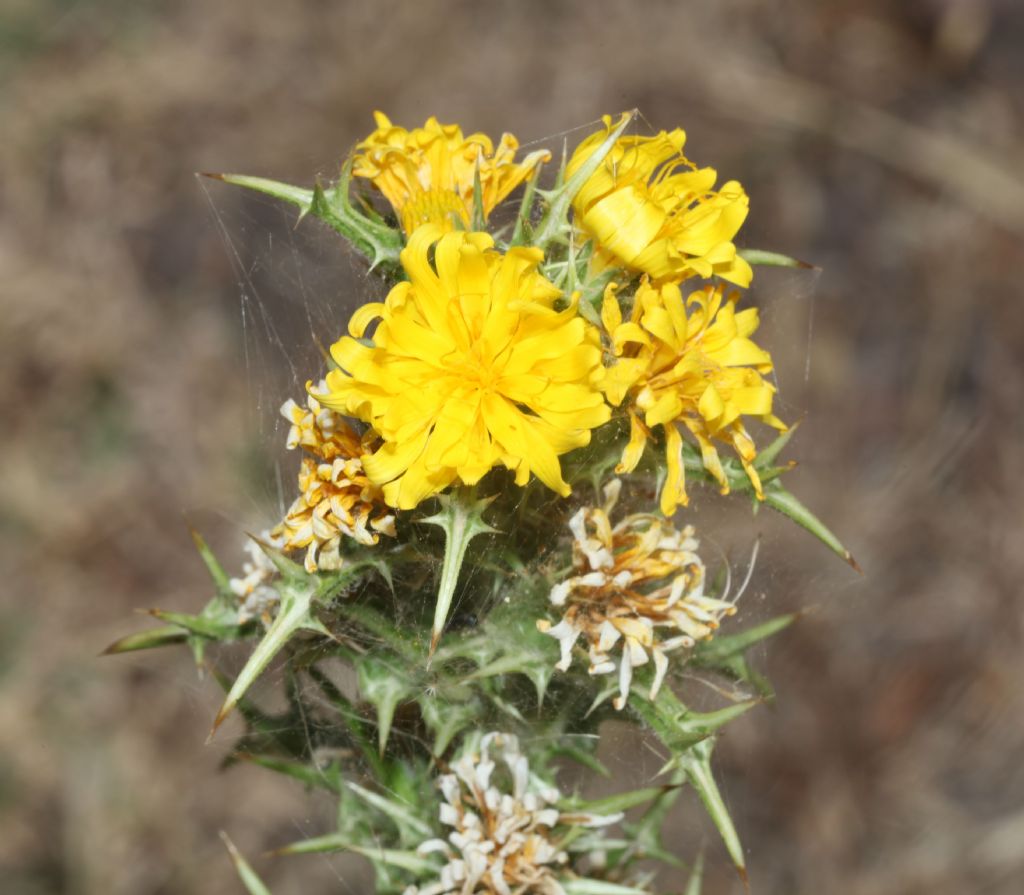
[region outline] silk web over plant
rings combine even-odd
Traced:
[[[408,132],[379,115],[377,131],[320,181],[303,188],[235,174],[205,189],[237,279],[246,376],[252,399],[253,536],[243,565],[226,568],[196,534],[215,594],[200,612],[160,612],[164,626],[114,643],[112,653],[185,642],[226,693],[213,730],[234,711],[247,725],[229,760],[258,764],[337,800],[336,824],[281,848],[288,853],[350,853],[370,862],[377,892],[609,895],[700,890],[701,834],[682,848],[665,838],[666,819],[686,800],[703,807],[742,878],[747,869],[739,834],[711,769],[713,745],[725,724],[773,696],[749,655],[795,619],[769,611],[773,564],[758,547],[765,505],[807,528],[842,558],[853,561],[834,535],[784,486],[785,454],[807,375],[814,273],[781,254],[735,248],[747,196],[734,180],[714,189],[714,173],[685,159],[682,131],[655,133],[630,113],[524,147],[517,163],[514,140],[491,141],[433,121]],[[508,305],[509,345],[552,355],[539,367],[527,356],[487,434],[501,441],[482,476],[476,454],[458,452],[425,470],[381,471],[415,429],[417,405],[380,384],[391,363],[400,365],[411,389],[432,387],[431,372],[450,365],[451,346],[412,369],[405,316],[452,264],[469,283],[486,262],[496,283],[516,257],[519,294],[489,298]],[[587,420],[565,402],[541,411],[564,428],[538,427],[536,403],[563,384],[595,409]],[[544,432],[570,494],[522,443],[516,425]],[[563,339],[577,369],[561,371],[544,334]],[[268,891],[245,860],[229,846],[248,892]],[[714,400],[754,418],[751,428],[721,421]],[[735,307],[761,309],[758,348]],[[241,668],[220,660],[221,647],[239,642]],[[741,320],[730,344],[715,320]],[[459,312],[469,321],[479,286],[472,286]],[[755,285],[733,304],[731,284],[747,287],[753,265]]]

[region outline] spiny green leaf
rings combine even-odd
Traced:
[[[298,207],[300,211],[300,219],[308,212],[321,219],[353,244],[370,262],[372,268],[384,263],[397,265],[402,242],[401,234],[353,207],[348,196],[351,177],[351,159],[343,167],[338,183],[327,192],[318,183],[313,190],[306,189],[263,178],[234,174],[210,174],[206,175],[226,182],[269,195]]]
[[[764,502],[812,533],[835,553],[860,573],[860,568],[851,554],[821,520],[816,517],[810,510],[783,486],[778,480],[766,484],[764,491]]]
[[[472,216],[472,229],[477,232],[483,232],[486,228],[486,218],[483,204],[482,189],[479,167],[479,157],[474,171],[473,209]]]
[[[755,644],[785,629],[800,617],[801,613],[789,613],[780,615],[752,628],[730,635],[717,636],[712,640],[699,643],[694,650],[694,660],[701,664],[711,664],[723,661],[735,655],[740,654]]]
[[[558,744],[552,750],[552,754],[566,757],[602,776],[609,779],[613,776],[608,768],[591,752],[581,748],[565,744]]]
[[[193,528],[189,528],[194,543],[217,589],[219,594],[231,594],[230,578],[199,532]]]
[[[704,853],[702,849],[698,854],[694,862],[684,895],[701,895],[702,887],[704,864]]]
[[[401,235],[396,230],[373,221],[354,209],[348,198],[350,175],[350,161],[343,170],[341,180],[328,194],[318,184],[314,187],[310,212],[325,222],[347,239],[370,261],[371,270],[382,264],[397,266],[402,243]]]
[[[437,874],[439,869],[435,862],[420,855],[416,851],[406,850],[384,849],[373,846],[358,846],[354,845],[349,847],[349,850],[369,859],[375,863],[390,865],[421,875]]]
[[[758,700],[750,700],[705,713],[693,711],[683,704],[668,687],[660,689],[657,700],[651,702],[645,693],[634,689],[629,702],[630,708],[645,721],[668,749],[676,755],[707,738],[727,723],[758,704]]]
[[[526,720],[516,706],[492,690],[488,689],[483,693],[498,709],[516,721],[525,724]]]
[[[301,564],[297,563],[285,554],[282,549],[249,532],[248,537],[256,544],[271,562],[281,576],[287,579],[306,582],[315,580],[315,576],[311,575]]]
[[[386,769],[366,729],[367,725],[355,707],[323,672],[314,666],[310,666],[305,671],[316,683],[332,705],[342,726],[347,730],[369,764],[372,768],[377,779],[383,779],[386,773]]]
[[[137,634],[128,635],[117,640],[104,649],[101,655],[111,655],[153,648],[185,642],[188,634],[180,627],[176,625],[169,625],[151,629]]]
[[[663,794],[669,787],[658,786],[634,790],[595,800],[586,801],[568,800],[563,810],[571,814],[580,813],[585,813],[598,815],[619,813],[650,801]]]
[[[331,597],[347,581],[361,573],[363,564],[354,563],[337,572],[317,578],[313,577],[302,580],[285,580],[279,588],[281,598],[278,614],[256,647],[236,679],[215,719],[210,739],[238,701],[275,656],[298,631],[307,630],[330,637],[330,633],[313,614],[314,606]]]
[[[283,855],[290,855],[346,851],[361,855],[374,861],[397,867],[418,874],[427,875],[438,871],[437,863],[421,856],[415,851],[367,847],[353,842],[346,836],[339,834],[331,834],[309,839],[290,844],[276,853]]]
[[[682,449],[683,464],[687,476],[719,489],[719,483],[706,468],[699,450],[688,442],[684,441]],[[721,457],[721,466],[730,491],[734,493],[747,493],[753,491],[753,486],[746,471],[739,462],[730,457]],[[789,466],[777,467],[766,466],[758,469],[758,475],[763,486],[777,478],[789,470]]]
[[[712,774],[710,763],[714,740],[710,738],[694,745],[676,757],[677,766],[684,770],[690,783],[694,788],[719,832],[731,858],[741,875],[745,877],[745,861],[741,844],[733,822]]]
[[[375,707],[377,713],[378,741],[379,754],[383,755],[390,731],[396,707],[402,702],[410,699],[416,688],[397,664],[374,657],[363,657],[357,664],[358,685],[361,695]]]
[[[464,729],[476,723],[480,716],[481,706],[479,701],[474,699],[453,703],[444,702],[436,696],[425,693],[417,699],[424,722],[434,735],[432,751],[435,756],[442,756],[454,738]]]
[[[739,249],[737,254],[751,265],[768,266],[808,269],[814,269],[814,265],[779,253],[755,249]]]
[[[510,242],[510,247],[523,245],[530,230],[530,220],[534,197],[542,166],[542,163],[538,163],[526,184]]]
[[[275,850],[274,855],[291,855],[342,851],[349,850],[353,844],[347,836],[335,833],[311,838],[292,843],[282,848]]]
[[[201,615],[193,615],[156,609],[150,609],[149,613],[160,620],[171,623],[188,632],[219,641],[228,639],[237,634],[238,627],[237,622],[233,624],[226,624],[206,618]]]
[[[442,508],[436,515],[419,520],[440,527],[445,532],[445,550],[435,609],[429,652],[430,657],[434,654],[444,628],[467,547],[472,539],[481,534],[496,532],[483,519],[482,514],[494,498],[476,500],[471,489],[460,488],[448,495],[441,495],[438,499]]]
[[[758,452],[754,465],[759,471],[767,469],[773,465],[778,456],[788,443],[799,427],[801,422],[798,421],[776,437],[770,445]]]
[[[235,752],[232,757],[237,760],[251,763],[292,778],[311,788],[323,788],[335,793],[340,792],[341,786],[337,765],[332,765],[325,771],[306,763],[274,756],[253,754],[244,752]]]
[[[637,823],[623,825],[624,830],[632,836],[629,846],[620,856],[611,856],[610,866],[619,867],[624,865],[635,858],[651,858],[678,868],[683,864],[676,856],[665,849],[662,840],[662,830],[667,814],[680,795],[681,787],[686,781],[686,773],[676,767],[673,772],[669,785],[665,786],[660,795],[655,798]]]
[[[368,804],[392,819],[399,828],[407,828],[418,835],[420,841],[432,835],[432,830],[422,819],[418,817],[406,806],[384,797],[349,781],[345,783],[347,788]]]
[[[356,623],[381,640],[405,660],[415,665],[419,665],[424,657],[421,649],[395,621],[364,603],[349,602],[337,607],[340,615]]]
[[[648,891],[633,887],[605,881],[583,878],[563,880],[562,885],[567,895],[649,895]]]
[[[553,673],[553,665],[548,656],[514,652],[501,657],[467,676],[467,680],[475,680],[512,673],[520,673],[528,677],[534,685],[538,696],[538,704],[542,705],[545,692]]]
[[[549,204],[547,212],[535,231],[533,243],[541,249],[546,249],[549,243],[563,232],[568,226],[567,220],[572,201],[586,182],[603,162],[627,126],[636,118],[637,110],[623,114],[619,123],[609,134],[601,144],[569,179],[546,194]]]
[[[270,891],[236,848],[225,832],[221,831],[220,836],[226,847],[237,872],[249,895],[271,895]]]
[[[308,211],[312,201],[312,190],[307,189],[264,178],[246,175],[234,174],[203,172],[203,176],[218,180],[262,193],[287,202],[296,206],[304,214]]]

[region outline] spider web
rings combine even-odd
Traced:
[[[266,196],[200,178],[199,182],[235,277],[231,298],[238,321],[250,409],[244,441],[255,446],[254,472],[248,485],[252,516],[239,524],[239,532],[264,530],[279,521],[294,497],[299,455],[283,448],[288,425],[278,410],[289,397],[302,404],[308,380],[317,381],[325,372],[324,351],[345,332],[350,314],[364,302],[384,300],[386,284],[367,270],[364,260],[327,226],[311,217],[299,222],[295,209]],[[693,502],[683,521],[696,524],[709,572],[718,564],[732,575],[734,591],[748,578],[738,614],[727,622],[730,629],[743,630],[783,610],[769,604],[780,567],[771,550],[781,526],[772,513],[752,517],[744,500],[724,501],[708,489],[693,488]],[[757,303],[762,323],[756,338],[776,359],[777,414],[790,422],[804,417],[808,400],[816,293],[820,272],[760,267],[743,308]],[[600,759],[615,770],[612,781],[598,784],[571,770],[558,782],[565,793],[579,784],[590,798],[607,795],[631,786],[648,786],[666,758],[650,740],[623,722],[603,731]],[[685,844],[683,858],[688,860],[713,833],[702,813],[681,799],[669,822]],[[332,855],[320,855],[343,892],[366,892],[369,878],[361,865]],[[721,684],[696,673],[685,678],[683,700],[700,710],[723,704]],[[596,121],[522,146],[524,152],[547,147],[553,155],[546,174],[552,178],[565,149],[594,129]],[[293,817],[294,840],[319,835],[330,830],[334,798],[326,795],[314,816]],[[256,701],[279,706],[285,675],[279,664],[268,670],[253,689]],[[452,619],[464,614],[464,594],[472,588],[472,564],[467,564],[452,606]],[[518,192],[491,216],[492,225],[510,224],[519,207]],[[238,655],[228,652],[211,658],[230,676],[238,669]],[[338,669],[334,680],[342,690],[354,691],[353,675]],[[309,719],[302,718],[303,732],[312,751],[317,734]],[[755,647],[754,664],[765,665],[765,645]],[[771,430],[757,433],[758,444],[768,444]],[[735,699],[749,694],[736,690],[724,694]],[[642,118],[632,127],[651,132]],[[326,167],[322,180],[333,180],[334,171]],[[424,555],[424,563],[437,564],[439,558]],[[388,749],[397,748],[395,731]]]

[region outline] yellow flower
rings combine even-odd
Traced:
[[[571,665],[574,646],[582,636],[588,649],[591,675],[611,674],[616,668],[610,652],[619,645],[622,651],[619,661],[619,694],[613,704],[620,711],[628,700],[634,669],[653,659],[656,668],[648,698],[655,700],[669,666],[668,653],[679,648],[692,648],[697,640],[710,640],[722,617],[736,612],[734,604],[704,595],[705,572],[692,526],[677,531],[670,523],[651,514],[632,514],[612,526],[609,517],[622,485],[617,478],[605,487],[605,508],[584,507],[568,523],[573,534],[574,575],[551,588],[550,603],[563,609],[561,621],[553,627],[547,620],[538,620],[537,628],[559,640],[562,656],[556,667],[565,672]]]
[[[471,485],[499,463],[515,471],[517,484],[525,485],[531,472],[560,495],[571,491],[562,477],[558,456],[588,443],[591,429],[610,418],[598,384],[603,373],[598,330],[578,315],[574,300],[561,312],[554,307],[562,293],[536,270],[543,254],[537,249],[515,248],[501,255],[487,233],[445,232],[441,224],[417,228],[400,258],[409,280],[395,285],[384,302],[365,305],[353,315],[348,332],[330,351],[340,369],[328,374],[323,404],[369,422],[385,443],[363,463],[372,481],[382,486],[388,504],[407,510],[456,481]],[[380,320],[370,344],[362,337],[372,320]]]
[[[423,222],[440,222],[451,226],[454,214],[468,230],[472,219],[475,177],[479,174],[483,212],[486,219],[501,201],[529,176],[538,164],[551,158],[547,150],[534,151],[521,162],[513,161],[519,142],[510,134],[503,134],[496,151],[490,138],[480,133],[464,136],[458,125],[442,125],[432,116],[423,126],[410,131],[392,124],[385,114],[374,112],[377,129],[357,147],[353,162],[353,174],[372,180],[398,213],[404,231],[408,236]]]
[[[692,293],[684,304],[678,284],[651,285],[645,278],[637,290],[629,321],[624,321],[613,285],[605,291],[601,317],[617,360],[607,371],[604,386],[609,401],[617,406],[627,397],[632,436],[616,471],[632,472],[642,456],[651,427],[662,425],[665,436],[668,474],[660,497],[661,512],[670,516],[678,505],[687,504],[682,457],[682,439],[676,423],[682,423],[698,441],[704,465],[727,494],[729,489],[713,440],[731,442],[759,498],[763,497],[760,480],[753,464],[757,450],[741,419],[747,415],[783,431],[787,426],[771,413],[775,387],[763,377],[772,370],[771,356],[749,338],[759,326],[756,308],[736,312],[737,292],[725,298],[723,286],[707,286]]]
[[[283,520],[271,533],[283,550],[306,549],[305,568],[311,573],[321,569],[338,569],[342,563],[340,552],[342,536],[350,537],[364,545],[377,544],[380,533],[395,536],[394,517],[384,507],[380,489],[369,480],[360,459],[366,448],[366,438],[361,438],[336,412],[322,407],[312,393],[305,409],[289,399],[282,407],[280,412],[291,424],[286,445],[291,449],[300,446],[311,454],[302,459],[298,480],[300,493]]]
[[[622,266],[648,274],[653,280],[681,280],[692,275],[707,278],[715,275],[741,286],[748,287],[753,273],[748,263],[738,255],[732,240],[748,214],[748,198],[739,182],[729,181],[716,191],[712,189],[718,174],[712,168],[697,168],[682,155],[685,133],[679,129],[649,137],[621,137],[572,202],[580,225],[595,241],[597,266]],[[569,178],[614,130],[610,116],[604,116],[605,127],[583,141],[574,152],[566,171]]]

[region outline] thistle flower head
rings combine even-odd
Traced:
[[[393,287],[385,302],[362,306],[351,319],[348,336],[338,341],[330,351],[340,369],[328,373],[322,404],[366,420],[383,439],[383,446],[362,461],[371,481],[382,486],[387,504],[407,510],[456,481],[472,485],[497,464],[515,471],[517,484],[525,485],[531,473],[564,497],[571,490],[562,477],[558,455],[589,443],[591,429],[610,418],[598,383],[603,374],[598,330],[580,317],[573,301],[564,310],[555,310],[561,291],[536,271],[542,257],[537,249],[514,248],[503,254],[493,249],[493,239],[484,233],[446,232],[438,225],[426,225],[415,231],[400,259],[409,279]],[[372,320],[380,320],[369,345],[363,337]]]
[[[437,782],[444,798],[440,812],[441,823],[453,829],[446,839],[425,841],[418,850],[423,854],[440,853],[448,860],[437,883],[407,889],[404,895],[512,895],[523,892],[538,895],[566,895],[555,874],[568,863],[568,854],[553,840],[553,829],[560,825],[604,826],[619,821],[621,814],[609,815],[563,814],[554,806],[561,797],[557,789],[531,776],[527,758],[521,754],[516,736],[493,732],[481,738],[478,749],[467,750]],[[506,786],[495,782],[496,777],[505,777]]]
[[[739,256],[732,241],[748,213],[748,198],[739,182],[729,181],[716,191],[713,187],[718,174],[712,168],[696,168],[682,153],[686,135],[680,128],[651,137],[623,136],[572,201],[580,225],[596,242],[598,262],[605,266],[616,265],[643,272],[656,280],[719,276],[744,287],[750,284],[752,272],[748,263]],[[566,171],[568,178],[595,152],[614,128],[611,116],[604,116],[604,127],[584,140],[575,150]]]
[[[519,143],[511,134],[503,134],[496,151],[490,138],[480,133],[464,136],[459,125],[442,125],[432,116],[423,127],[410,130],[393,125],[385,114],[374,112],[377,129],[357,147],[353,162],[353,174],[371,180],[391,204],[400,217],[403,229],[408,237],[421,223],[438,222],[450,227],[454,215],[467,229],[472,221],[475,181],[479,178],[482,209],[486,219],[500,202],[529,176],[537,165],[551,158],[546,150],[533,152],[520,162],[514,160]]]
[[[591,675],[608,674],[616,670],[612,651],[621,644],[619,663],[619,694],[613,703],[621,710],[628,699],[634,668],[654,659],[655,673],[649,697],[655,699],[669,667],[668,652],[711,637],[722,616],[735,613],[733,604],[703,595],[705,574],[692,526],[677,531],[671,523],[653,514],[628,514],[613,527],[608,515],[618,496],[622,482],[614,479],[605,489],[607,501],[604,508],[582,507],[569,522],[573,537],[573,576],[553,586],[549,602],[562,610],[562,619],[554,626],[542,619],[536,624],[540,630],[558,639],[562,652],[557,668],[566,671],[572,663],[572,649],[582,636],[589,650]]]
[[[609,402],[617,406],[627,399],[632,434],[616,472],[632,472],[642,456],[651,426],[664,427],[668,475],[660,497],[661,512],[670,516],[678,505],[687,504],[682,457],[682,440],[677,424],[682,424],[698,442],[705,467],[719,483],[723,494],[730,490],[713,440],[731,442],[758,497],[762,497],[760,478],[754,466],[757,450],[742,420],[746,415],[783,431],[787,426],[771,413],[775,388],[764,376],[772,370],[771,356],[750,339],[760,323],[755,307],[737,312],[738,292],[725,296],[724,286],[706,286],[690,294],[684,303],[679,285],[668,283],[655,287],[645,280],[638,287],[629,321],[624,321],[614,286],[605,291],[601,318],[617,359],[607,372],[604,385]]]
[[[304,564],[308,572],[339,568],[342,562],[340,551],[342,537],[350,537],[364,545],[376,545],[381,533],[395,535],[394,518],[384,506],[380,489],[368,479],[360,456],[365,452],[367,437],[360,437],[340,414],[322,406],[315,396],[324,387],[322,383],[307,396],[306,408],[289,399],[281,408],[281,413],[292,424],[287,437],[287,448],[303,447],[310,456],[303,457],[298,477],[299,493],[283,520],[272,532],[284,550],[306,549]]]

